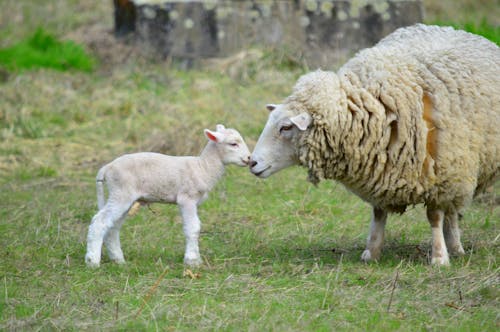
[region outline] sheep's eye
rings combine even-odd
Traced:
[[[282,133],[284,131],[288,131],[292,129],[293,127],[293,125],[291,124],[289,125],[285,125],[280,128],[280,133]]]
[[[230,143],[228,144],[232,147],[238,147],[238,143]]]

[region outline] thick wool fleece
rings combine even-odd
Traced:
[[[491,184],[500,173],[500,48],[482,37],[453,29],[420,25],[399,29],[372,48],[361,51],[341,68],[338,73],[319,71],[307,74],[299,79],[292,94],[285,101],[286,107],[300,113],[306,111],[313,117],[312,126],[299,137],[297,142],[300,163],[309,168],[309,180],[316,183],[325,178],[337,180],[372,205],[388,211],[403,212],[408,205],[423,203],[434,208],[459,211],[467,205],[475,194]]]

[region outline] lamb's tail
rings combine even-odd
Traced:
[[[106,202],[105,203],[104,188],[105,176],[106,166],[103,166],[98,172],[96,178],[97,199],[97,203],[98,207],[99,210],[103,208]]]

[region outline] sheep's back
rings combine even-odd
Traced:
[[[387,152],[387,162],[383,171],[388,174],[370,188],[364,188],[365,184],[347,183],[359,195],[380,205],[388,205],[391,201],[401,205],[424,202],[438,205],[444,202],[457,206],[465,206],[477,189],[482,189],[493,181],[500,171],[500,96],[500,49],[494,44],[481,37],[457,30],[432,26],[418,25],[398,30],[381,41],[374,47],[360,52],[338,71],[350,98],[354,100],[359,99],[359,89],[366,89],[385,109],[386,117],[395,117],[394,121],[379,122],[383,126],[393,126],[394,136],[384,141],[388,144],[379,148],[381,153]],[[393,190],[397,183],[402,184],[403,189]]]

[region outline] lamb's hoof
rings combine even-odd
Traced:
[[[92,268],[98,268],[100,266],[100,262],[96,260],[86,256],[85,258],[85,262],[87,266],[87,267]]]
[[[184,264],[190,267],[199,267],[202,263],[202,259],[198,257],[199,258],[184,258]]]
[[[450,264],[449,258],[447,257],[432,257],[431,261],[431,265],[438,266],[449,266]]]
[[[372,254],[370,250],[366,249],[362,254],[361,256],[361,260],[367,263],[371,261],[375,261],[379,259],[380,255],[381,254],[376,255]]]
[[[120,259],[112,259],[113,262],[117,264],[122,265],[126,263],[126,261],[122,258]]]

